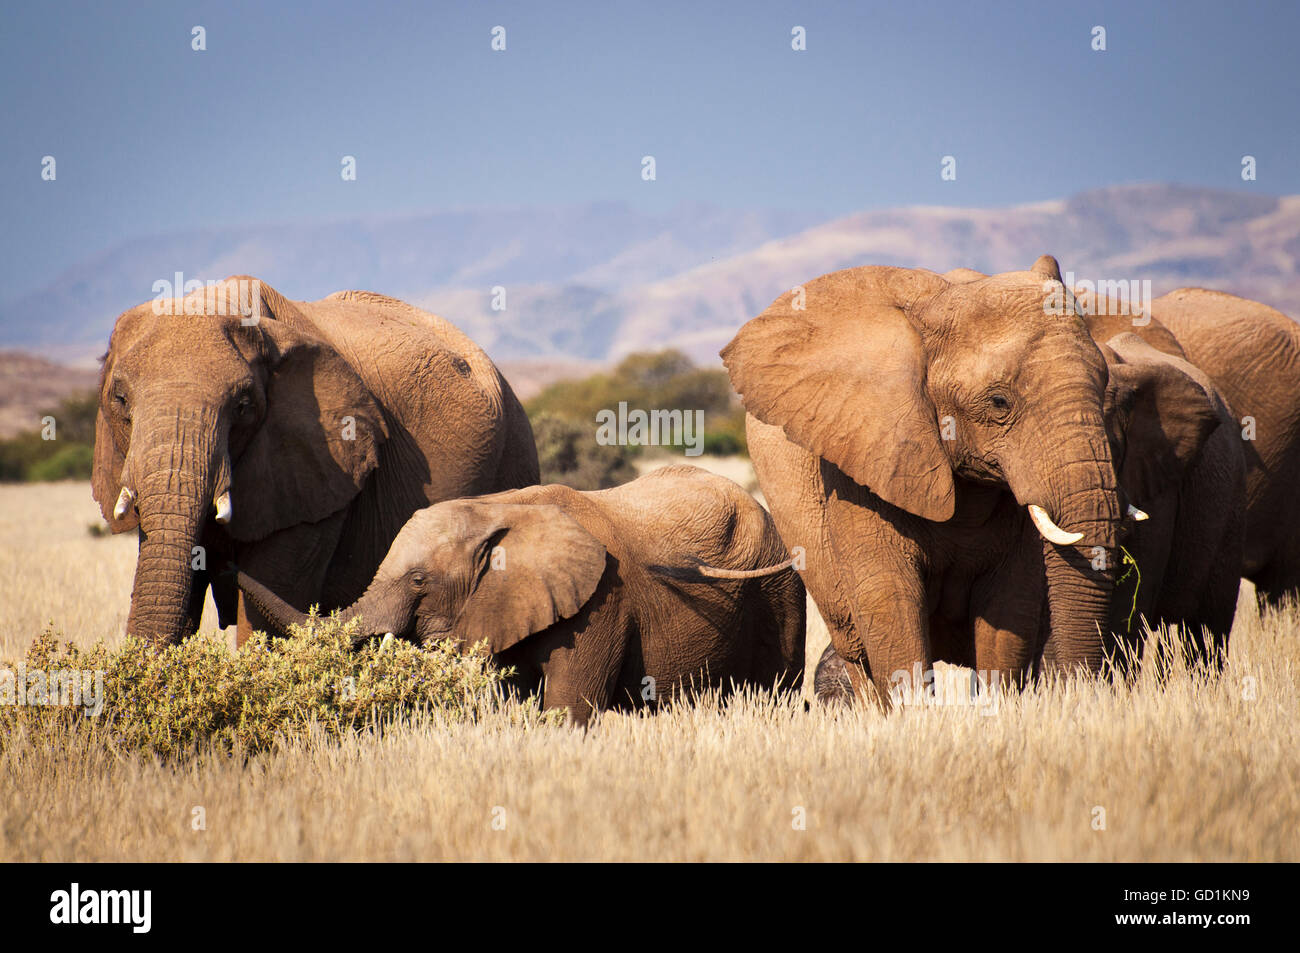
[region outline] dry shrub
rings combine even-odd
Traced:
[[[55,744],[68,734],[86,734],[115,751],[153,754],[168,759],[208,751],[252,753],[267,750],[278,740],[301,736],[314,725],[332,735],[382,725],[422,710],[438,709],[457,717],[471,716],[496,702],[504,673],[490,665],[483,645],[462,655],[447,643],[428,649],[394,640],[351,648],[359,620],[342,623],[335,617],[313,618],[305,628],[294,627],[291,638],[271,639],[259,632],[237,652],[219,634],[199,634],[177,645],[155,650],[141,639],[130,637],[113,650],[99,642],[87,649],[68,641],[61,646],[49,629],[27,651],[23,666],[8,664],[16,683],[25,674],[56,683],[49,673],[82,673],[102,680],[102,709],[92,717],[88,698],[79,704],[0,705],[0,747],[21,734],[33,743]]]

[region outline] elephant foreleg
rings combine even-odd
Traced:
[[[895,524],[883,510],[892,508],[841,478],[827,498],[827,520],[831,559],[851,614],[851,626],[831,631],[833,644],[846,663],[846,670],[857,699],[876,697],[888,709],[892,693],[914,694],[921,689],[933,662],[922,555],[917,541]]]
[[[1040,545],[1035,538],[1024,538],[1020,546],[1014,548],[994,571],[976,582],[971,592],[971,612],[975,653],[974,666],[980,679],[992,690],[997,686],[1023,685],[1032,673],[1046,617],[1046,586]]]

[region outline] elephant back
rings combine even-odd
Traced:
[[[340,291],[316,302],[297,305],[359,375],[395,423],[399,441],[421,454],[428,472],[425,495],[429,502],[536,483],[538,474],[535,445],[521,404],[489,356],[452,323],[397,299],[365,291]]]

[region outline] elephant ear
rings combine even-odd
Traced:
[[[264,357],[269,366],[265,418],[234,466],[231,493],[233,516],[229,531],[237,540],[257,540],[288,526],[319,521],[343,508],[358,494],[378,461],[378,448],[389,435],[381,407],[351,365],[326,342],[309,332],[263,314],[254,333],[262,335]]]
[[[476,504],[487,511],[479,539],[478,578],[463,606],[454,627],[455,637],[469,645],[486,639],[493,654],[502,652],[524,639],[578,613],[595,592],[606,566],[605,545],[556,505]]]
[[[101,378],[100,408],[96,415],[92,475],[92,494],[113,534],[121,533],[138,527],[138,516],[131,507],[123,519],[115,519],[113,513],[123,485],[124,455],[116,445],[111,426],[102,408],[105,373]]]
[[[734,386],[749,412],[765,423],[781,427],[792,441],[839,467],[848,476],[894,506],[930,520],[946,521],[954,510],[954,483],[950,461],[942,446],[936,412],[926,390],[927,357],[920,333],[911,316],[917,307],[950,286],[940,275],[920,270],[869,266],[831,273],[779,297],[764,313],[746,323],[721,353]]]
[[[1214,401],[1186,363],[1159,352],[1136,335],[1127,333],[1112,337],[1103,348],[1110,362],[1110,377],[1104,406],[1109,427],[1123,435],[1124,455],[1118,476],[1122,488],[1140,508],[1176,487],[1209,438],[1222,422]]]

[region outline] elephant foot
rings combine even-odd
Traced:
[[[814,692],[818,700],[824,704],[844,703],[851,704],[854,697],[852,683],[844,660],[835,650],[833,645],[828,644],[821,656],[817,665],[814,682]]]

